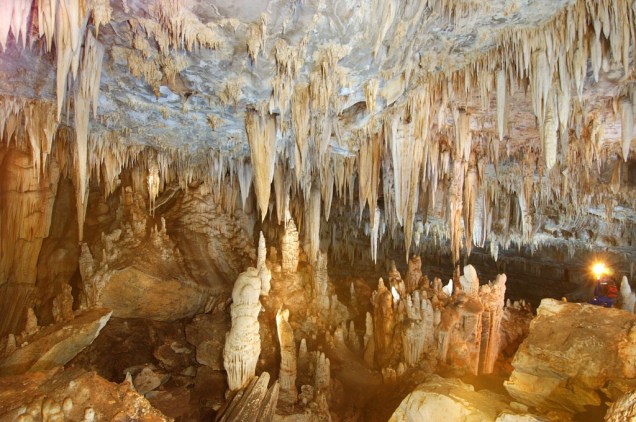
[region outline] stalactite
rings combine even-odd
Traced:
[[[317,188],[312,188],[308,208],[308,217],[307,228],[309,235],[309,258],[312,263],[317,259],[320,249],[320,222],[321,217],[320,213],[321,203],[320,192]]]
[[[475,219],[476,203],[478,188],[478,177],[475,163],[471,158],[471,162],[464,178],[464,186],[463,211],[465,246],[467,250],[467,254],[470,255],[473,243],[473,233],[475,229]]]
[[[238,178],[241,195],[242,207],[244,211],[246,208],[247,201],[252,183],[253,173],[251,164],[245,160],[240,160],[238,167]]]
[[[80,242],[83,237],[83,228],[87,202],[88,179],[89,175],[88,168],[88,130],[90,106],[91,102],[93,106],[93,114],[96,115],[104,48],[89,31],[86,37],[83,57],[80,70],[79,85],[75,95],[74,102],[76,141],[75,159],[76,163],[75,170],[76,198]]]
[[[624,98],[620,100],[621,114],[621,119],[622,141],[622,156],[624,161],[627,162],[629,158],[630,147],[633,136],[634,117],[632,101],[628,98]]]
[[[545,116],[541,130],[542,131],[543,151],[545,161],[546,169],[549,170],[553,167],[556,162],[558,148],[557,141],[558,116],[555,113],[555,105],[553,96],[551,96],[546,99],[546,106]]]
[[[274,168],[276,160],[276,117],[269,115],[262,115],[253,110],[246,111],[245,125],[251,154],[251,160],[254,176],[253,182],[257,199],[258,206],[261,214],[261,219],[264,220],[268,210],[271,190],[271,185],[274,175]]]
[[[497,72],[496,89],[497,113],[497,124],[499,140],[502,141],[504,135],[506,108],[506,78],[504,70],[500,70]]]
[[[454,161],[452,165],[452,169],[450,181],[449,194],[449,224],[451,235],[451,249],[453,264],[459,263],[462,235],[462,228],[461,224],[463,205],[463,197],[464,167],[462,163],[458,161]]]
[[[366,105],[368,111],[372,116],[374,113],[376,108],[377,94],[379,86],[377,79],[370,79],[366,84],[364,88],[365,97]]]

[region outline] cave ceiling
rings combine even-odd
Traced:
[[[586,1],[582,0],[436,0],[424,1],[340,0],[306,1],[258,0],[213,1],[67,0],[9,0],[0,7],[0,86],[6,122],[33,102],[50,104],[51,124],[73,128],[77,136],[75,179],[81,209],[86,185],[100,171],[113,179],[144,148],[154,151],[146,161],[149,176],[186,183],[199,177],[213,186],[226,179],[239,188],[245,204],[251,182],[262,217],[274,201],[280,222],[287,194],[302,200],[308,210],[316,200],[326,221],[335,196],[365,216],[372,240],[397,227],[408,248],[415,233],[451,239],[450,252],[458,257],[459,244],[481,246],[495,239],[503,245],[558,240],[565,231],[590,244],[631,248],[636,223],[632,138],[636,93],[633,58],[635,5],[623,0]],[[164,185],[150,189],[151,203]],[[500,202],[513,201],[512,211]]]

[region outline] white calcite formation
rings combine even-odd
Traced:
[[[279,376],[280,388],[280,394],[281,400],[293,403],[296,401],[297,392],[296,385],[297,363],[297,354],[293,330],[288,322],[289,316],[289,309],[277,311],[276,319],[276,323],[281,356]]]
[[[507,19],[512,12],[505,0],[489,3],[450,1],[407,7],[395,0],[382,4],[360,1],[340,5],[337,12],[305,5],[290,10],[279,0],[270,7],[225,8],[211,15],[192,4],[164,1],[156,5],[98,1],[54,3],[11,0],[1,4],[0,43],[5,65],[0,67],[0,117],[3,137],[29,156],[36,172],[48,177],[57,142],[65,142],[62,164],[74,184],[79,238],[83,238],[90,182],[100,183],[111,194],[124,170],[141,167],[150,212],[154,213],[159,197],[173,181],[184,189],[199,182],[227,198],[240,198],[244,209],[256,209],[262,219],[275,208],[279,223],[289,203],[309,239],[309,262],[317,258],[321,225],[333,218],[333,207],[346,201],[351,212],[368,227],[368,254],[376,262],[383,232],[404,245],[404,253],[424,242],[448,241],[454,264],[462,253],[489,242],[494,256],[501,245],[555,243],[550,227],[583,233],[579,220],[587,218],[606,235],[622,243],[620,233],[629,233],[633,216],[632,191],[625,171],[615,182],[619,189],[604,189],[604,167],[628,160],[633,150],[635,91],[631,84],[634,11],[630,1],[558,1],[514,8],[515,19]],[[8,244],[18,239],[14,232],[30,211],[22,199],[11,204]],[[29,242],[46,237],[48,197],[36,214],[43,219],[40,230],[21,238]],[[0,272],[4,284],[15,256],[4,247]],[[35,191],[22,184],[17,195]],[[556,219],[552,207],[556,203],[563,210]],[[343,37],[347,31],[363,34],[359,37]],[[350,16],[346,28],[338,17]],[[591,240],[601,247],[603,235]]]
[[[434,337],[435,329],[435,318],[433,306],[430,300],[426,297],[420,299],[419,291],[416,290],[412,295],[407,296],[407,300],[406,311],[407,317],[402,324],[402,340],[404,356],[404,361],[409,365],[415,365],[419,363],[425,353],[431,351],[435,346],[435,341]]]
[[[623,276],[621,281],[620,288],[620,292],[622,300],[621,308],[631,313],[634,313],[634,306],[636,303],[636,293],[633,292],[629,283],[629,281],[626,276]]]
[[[227,372],[229,389],[233,391],[243,388],[254,377],[256,366],[261,350],[258,316],[262,308],[259,298],[262,292],[263,283],[258,270],[250,267],[246,272],[240,274],[234,285],[232,293],[232,303],[231,307],[232,327],[226,338],[224,350],[224,366]]]
[[[394,379],[392,371],[396,372],[400,365],[417,366],[423,362],[436,359],[438,363],[473,374],[493,372],[495,362],[499,359],[502,345],[501,338],[504,313],[506,276],[500,273],[494,281],[480,287],[476,272],[472,266],[467,266],[460,280],[462,287],[460,294],[450,297],[445,293],[440,279],[435,278],[431,284],[426,276],[421,277],[422,282],[417,289],[405,295],[402,281],[398,271],[393,266],[389,273],[392,286],[390,291],[380,278],[377,290],[373,292],[371,300],[374,308],[373,316],[367,315],[366,333],[364,339],[364,360],[372,367],[376,366],[386,373],[385,379]]]
[[[294,273],[296,272],[298,267],[299,245],[299,241],[298,232],[294,221],[290,215],[286,222],[286,223],[281,241],[281,246],[282,262],[281,266],[283,272]]]

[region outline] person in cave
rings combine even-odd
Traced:
[[[594,297],[588,302],[595,305],[602,306],[609,308],[613,307],[618,297],[618,289],[614,280],[611,277],[606,276],[600,277],[597,280],[594,292]]]

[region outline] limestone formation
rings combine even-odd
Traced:
[[[11,352],[0,356],[0,375],[21,374],[28,371],[42,371],[66,364],[78,354],[81,350],[90,345],[111,317],[112,311],[101,308],[86,311],[77,315],[73,320],[60,322],[32,333],[25,333],[26,337],[22,339],[23,344]]]
[[[292,273],[296,273],[298,266],[299,242],[297,229],[293,219],[291,217],[287,220],[283,236],[281,241],[282,263],[282,271]]]
[[[380,367],[384,367],[389,360],[393,351],[391,346],[394,330],[395,320],[393,304],[393,296],[387,288],[381,278],[378,283],[378,289],[374,293],[372,300],[374,308],[373,320],[374,324],[373,330],[374,338],[374,352],[376,361]]]
[[[498,274],[493,284],[481,286],[479,294],[485,309],[482,316],[481,352],[479,368],[480,373],[488,374],[493,372],[495,363],[499,357],[502,331],[502,320],[504,312],[506,284],[507,278],[505,274]]]
[[[636,316],[617,309],[610,309],[584,304],[562,302],[552,299],[544,299],[537,311],[537,317],[531,322],[529,334],[520,347],[512,363],[514,370],[509,380],[505,384],[507,390],[517,400],[528,405],[550,409],[561,409],[571,412],[581,412],[588,406],[600,405],[602,391],[615,401],[622,392],[621,381],[634,378],[636,371],[631,358],[634,354],[633,331]],[[608,382],[616,387],[608,387]]]
[[[448,0],[426,1],[374,0],[293,1],[279,0],[0,0],[0,375],[67,365],[65,373],[0,376],[0,419],[17,420],[280,420],[386,420],[400,398],[407,396],[394,419],[577,420],[602,411],[606,401],[616,401],[607,419],[628,418],[635,377],[632,327],[636,297],[629,282],[636,270],[635,80],[636,4],[633,0]],[[515,404],[452,380],[438,379],[433,373],[463,377],[478,385],[505,379]],[[607,277],[620,282],[620,294],[595,295],[613,309],[588,305],[594,288]],[[544,300],[534,321],[531,308],[546,297],[563,298],[562,302]],[[120,386],[77,371],[95,371]]]
[[[258,316],[262,307],[258,297],[262,294],[262,283],[261,275],[257,269],[250,268],[245,272],[241,273],[235,283],[232,294],[232,303],[231,307],[232,325],[231,330],[226,336],[224,351],[224,366],[227,372],[229,389],[233,391],[241,389],[254,377],[257,361],[261,351]]]
[[[633,314],[635,309],[634,306],[636,303],[636,293],[632,292],[631,285],[630,287],[629,281],[626,276],[623,276],[621,281],[620,288],[621,295],[622,301],[622,309],[623,309]]]
[[[281,359],[279,376],[280,388],[280,396],[281,400],[294,403],[297,395],[296,383],[297,363],[297,354],[293,331],[288,321],[289,317],[289,309],[277,311],[276,319],[277,331],[281,354]]]
[[[422,277],[421,264],[421,259],[419,256],[415,256],[409,259],[408,268],[406,276],[405,281],[406,288],[408,292],[411,292],[418,288],[420,281]]]
[[[434,420],[493,421],[539,421],[543,419],[519,415],[512,411],[504,396],[498,395],[487,390],[476,392],[472,386],[455,379],[446,379],[433,375],[429,380],[419,386],[402,401],[389,420],[393,422],[419,420]]]

